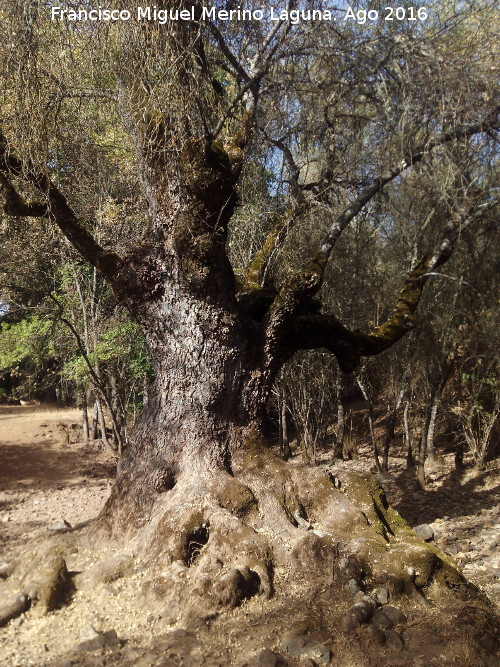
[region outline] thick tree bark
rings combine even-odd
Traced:
[[[155,365],[156,383],[150,390],[148,404],[136,423],[132,436],[132,443],[125,453],[120,468],[119,478],[125,475],[127,479],[127,493],[131,492],[133,483],[142,495],[150,495],[173,487],[180,472],[186,468],[208,471],[228,467],[232,427],[238,423],[237,407],[232,382],[241,382],[241,378],[232,376],[232,360],[227,359],[220,348],[216,350],[207,340],[206,346],[210,348],[210,368],[191,350],[184,348],[177,352],[191,356],[191,360],[168,357],[163,362]],[[191,330],[188,335],[191,342],[197,333]]]
[[[227,297],[223,290],[206,282],[204,277],[185,270],[186,258],[170,257],[169,269],[170,275],[160,298],[135,306],[136,317],[145,334],[154,364],[154,381],[148,391],[148,401],[131,434],[131,443],[120,464],[117,488],[119,497],[123,493],[143,503],[154,498],[155,494],[173,488],[179,475],[204,476],[218,470],[231,471],[233,452],[241,446],[242,429],[260,427],[263,411],[274,377],[260,373],[254,342],[249,337],[252,330],[236,310],[236,302]]]
[[[335,353],[342,371],[353,372],[363,355],[376,355],[394,344],[411,328],[428,272],[440,266],[450,255],[459,230],[458,222],[446,229],[438,251],[426,255],[406,280],[392,316],[369,335],[350,331],[333,316],[321,315],[317,297],[327,260],[341,231],[370,200],[407,167],[393,168],[357,196],[335,223],[317,254],[277,289],[261,289],[262,270],[273,249],[268,247],[248,276],[251,283],[239,295],[225,247],[228,224],[236,205],[236,187],[242,159],[241,144],[227,149],[210,135],[178,138],[165,119],[149,115],[148,104],[137,104],[137,144],[144,165],[143,188],[150,207],[151,224],[147,240],[132,247],[124,258],[101,247],[82,225],[57,186],[12,155],[0,133],[0,169],[11,212],[35,214],[51,218],[86,260],[90,261],[109,282],[118,300],[128,308],[146,336],[154,367],[154,381],[119,466],[116,482],[96,528],[106,528],[121,549],[115,570],[102,563],[75,577],[76,586],[114,579],[129,569],[146,575],[141,591],[148,607],[162,605],[181,626],[203,623],[257,595],[268,600],[280,584],[283,600],[314,606],[330,633],[356,619],[355,610],[343,617],[335,608],[353,580],[357,592],[389,585],[391,598],[403,595],[441,597],[471,594],[463,579],[446,557],[422,542],[389,506],[375,481],[346,474],[341,482],[317,468],[288,466],[269,451],[262,433],[265,408],[276,374],[286,360],[298,349],[323,347]],[[16,193],[9,178],[26,176],[48,205],[25,205]],[[361,384],[369,405],[370,428],[377,470],[381,470],[374,434],[371,401]],[[475,127],[431,142],[431,147],[481,130]],[[408,156],[407,166],[423,160],[424,152]],[[133,88],[130,97],[143,95]]]

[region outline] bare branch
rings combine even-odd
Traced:
[[[274,345],[280,345],[294,321],[320,289],[327,263],[337,239],[352,220],[375,195],[382,190],[383,186],[389,183],[411,166],[419,162],[433,149],[453,140],[466,137],[498,127],[498,108],[487,120],[460,128],[451,133],[443,134],[408,156],[399,166],[390,168],[363,190],[335,221],[317,253],[300,270],[285,281],[278,292],[263,323],[264,330],[265,346],[270,349]],[[433,256],[424,258],[415,268],[404,287],[400,301],[396,307],[397,321],[387,323],[387,329],[374,332],[366,343],[366,351],[362,354],[377,354],[375,350],[387,343],[382,349],[389,347],[404,334],[408,327],[407,317],[412,317],[420,298],[422,286],[421,282],[422,274],[444,263],[451,253],[455,239],[447,229],[441,246]],[[411,308],[405,309],[404,304],[411,293]],[[388,329],[395,332],[389,336]]]
[[[287,20],[279,20],[266,36],[261,47],[255,55],[250,65],[250,75],[254,77],[257,70],[263,68],[258,66],[261,59],[274,38],[278,33],[284,24],[287,28],[286,32],[290,29],[291,23]],[[267,55],[265,62],[267,68],[273,55],[278,47],[278,43],[276,42]],[[288,10],[294,4],[291,0],[288,4]]]
[[[117,102],[118,100],[117,94],[110,90],[102,89],[82,89],[71,91],[65,91],[63,90],[51,96],[59,100],[66,99],[106,99],[113,102]]]
[[[283,139],[274,139],[268,135],[264,129],[260,129],[268,142],[278,148],[282,152],[290,172],[292,195],[303,204],[304,198],[302,190],[299,185],[300,168],[295,161],[292,152]]]
[[[301,188],[298,183],[300,169],[294,160],[291,150],[281,139],[271,139],[263,129],[262,131],[267,141],[281,150],[288,165],[290,172],[292,194],[297,201],[297,205],[291,205],[278,219],[267,236],[261,248],[255,255],[249,265],[243,281],[242,291],[247,292],[253,289],[261,289],[263,281],[269,261],[276,249],[281,245],[299,217],[307,210],[308,204]]]
[[[85,363],[93,386],[101,395],[110,414],[118,441],[118,450],[117,452],[112,448],[113,453],[121,455],[123,444],[121,436],[121,430],[118,424],[115,412],[112,405],[105,387],[95,370],[90,360],[85,346],[80,335],[72,323],[62,315],[63,309],[61,304],[53,294],[50,294],[50,297],[58,307],[58,311],[57,318],[68,327],[74,337],[81,355]]]
[[[253,115],[255,110],[258,88],[262,80],[269,70],[274,55],[279,46],[279,39],[265,53],[275,37],[280,31],[283,25],[285,25],[284,35],[286,35],[291,25],[289,21],[280,20],[276,24],[270,31],[266,37],[261,47],[255,55],[250,64],[249,71],[245,78],[245,83],[240,89],[234,98],[223,116],[211,134],[212,138],[217,138],[221,132],[226,122],[231,116],[235,108],[245,97],[250,91],[252,94],[246,105],[245,113]]]
[[[293,351],[300,349],[314,349],[323,347],[335,354],[342,372],[351,372],[356,369],[362,356],[374,356],[391,347],[415,327],[415,313],[420,302],[427,279],[431,276],[442,275],[434,272],[451,257],[455,245],[461,233],[497,204],[497,201],[491,201],[460,217],[454,216],[445,229],[438,247],[424,256],[410,273],[404,283],[391,316],[381,325],[368,334],[348,330],[335,316],[321,313],[302,316],[297,319],[285,344]]]
[[[407,278],[401,290],[392,314],[386,321],[367,336],[360,334],[361,354],[371,356],[389,348],[415,326],[414,316],[430,273],[434,273],[437,268],[445,263],[451,256],[456,242],[462,232],[484,212],[485,207],[481,207],[473,213],[465,216],[458,220],[454,219],[445,228],[440,244],[434,252],[427,253],[417,264]]]
[[[475,134],[499,129],[499,121],[498,116],[500,109],[496,109],[489,118],[481,122],[459,128],[455,131],[442,134],[415,151],[406,155],[399,165],[391,167],[384,172],[359,194],[333,223],[329,232],[324,239],[319,250],[318,256],[322,258],[325,265],[340,235],[353,219],[375,195],[381,191],[383,187],[395,179],[406,170],[420,161],[437,147],[441,146],[453,140],[470,137]]]
[[[220,49],[236,72],[244,81],[248,82],[251,78],[242,65],[230,49],[227,44],[218,28],[210,21],[209,26],[210,30],[215,38]]]

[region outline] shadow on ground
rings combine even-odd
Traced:
[[[440,488],[421,490],[416,481],[414,469],[393,473],[394,483],[390,485],[398,488],[396,499],[388,488],[388,494],[394,507],[412,526],[424,523],[431,523],[437,519],[445,517],[456,517],[464,515],[478,514],[482,509],[489,509],[500,503],[500,482],[490,489],[481,489],[484,483],[495,473],[487,470],[463,482],[468,470],[454,471],[443,476],[443,481]]]
[[[91,462],[92,452],[88,451],[88,457],[79,452],[57,448],[49,441],[44,441],[6,445],[0,447],[0,489],[6,490],[21,484],[36,484],[40,487],[52,487],[59,484],[75,483],[75,476],[87,476],[97,479],[114,477],[115,467],[111,463]]]

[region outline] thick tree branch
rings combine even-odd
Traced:
[[[35,215],[47,217],[54,221],[62,232],[84,259],[90,262],[112,285],[116,285],[124,267],[124,262],[117,254],[102,248],[80,222],[62,193],[45,174],[39,173],[34,170],[31,164],[23,162],[10,151],[6,138],[0,129],[0,172],[18,177],[32,184],[47,201],[47,205],[37,204],[32,205],[23,204],[22,199],[13,186],[7,176],[3,176],[2,185],[7,194],[6,212],[15,215],[31,216]]]
[[[351,372],[356,369],[362,356],[374,356],[391,347],[407,333],[415,327],[415,313],[422,297],[424,287],[430,275],[451,257],[454,247],[461,233],[488,210],[494,207],[497,202],[493,201],[478,207],[472,212],[459,217],[455,215],[444,230],[440,243],[435,250],[424,255],[410,273],[404,283],[391,316],[381,325],[368,334],[349,330],[335,316],[327,314],[309,314],[298,317],[284,343],[290,354],[299,349],[309,349],[324,348],[335,354],[342,372]]]
[[[427,253],[417,264],[407,278],[401,290],[392,314],[384,323],[367,335],[360,334],[361,354],[365,356],[375,355],[387,349],[393,345],[415,326],[415,320],[414,316],[422,295],[425,284],[432,273],[450,259],[457,240],[462,232],[489,209],[494,206],[496,202],[490,202],[479,207],[469,215],[464,215],[457,220],[456,217],[446,226],[439,246],[432,252]]]
[[[352,373],[359,365],[361,354],[358,334],[347,329],[333,314],[318,314],[300,316],[295,322],[291,331],[285,342],[286,347],[290,355],[299,350],[324,348],[333,353],[337,359],[341,371],[345,373]]]
[[[46,204],[36,203],[25,203],[8,178],[0,171],[0,189],[5,199],[4,212],[9,215],[24,217],[48,217],[48,208]]]
[[[438,147],[457,139],[467,138],[476,134],[500,129],[500,122],[498,116],[500,111],[498,107],[489,117],[481,122],[461,127],[452,132],[444,133],[416,150],[406,155],[399,165],[391,167],[381,174],[357,196],[333,223],[328,233],[321,244],[316,261],[321,258],[321,264],[325,266],[336,242],[343,231],[357,214],[363,209],[366,204],[388,184],[410,167],[418,163],[428,154]]]
[[[500,109],[495,109],[495,112],[482,122],[458,128],[453,132],[443,134],[419,149],[407,155],[400,165],[391,168],[382,174],[360,193],[334,222],[318,251],[296,274],[289,277],[281,287],[269,309],[269,313],[263,322],[264,347],[271,355],[271,347],[280,345],[296,318],[307,311],[307,305],[321,287],[324,271],[334,246],[341,233],[370,200],[384,187],[412,165],[418,163],[433,149],[453,140],[469,137],[475,134],[499,128],[498,114]],[[374,331],[364,354],[370,354],[369,349],[379,347],[387,337],[387,348],[404,334],[404,321],[398,324],[394,323],[395,328],[388,324],[391,330],[398,331],[393,342],[387,331]],[[451,254],[453,243],[445,238],[443,247],[439,252],[441,258],[437,264],[429,265],[437,260],[434,256],[425,259],[426,264],[422,274],[444,262],[446,253]],[[410,275],[407,291],[414,297],[414,285],[421,285],[421,274],[413,281]],[[417,273],[421,266],[420,262],[415,269]],[[403,318],[403,310],[399,309],[400,317]],[[415,308],[421,293],[419,290]],[[407,297],[403,293],[402,300]]]

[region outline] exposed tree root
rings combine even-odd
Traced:
[[[51,540],[38,546],[35,550],[28,553],[24,553],[16,564],[9,568],[9,576],[3,596],[7,601],[0,604],[0,627],[33,607],[33,614],[42,615],[48,613],[63,606],[70,598],[74,589],[72,579],[67,569],[65,560],[63,556],[65,549],[55,541]]]
[[[344,473],[339,481],[321,470],[288,465],[268,454],[256,456],[246,453],[240,461],[234,460],[232,475],[224,470],[200,479],[180,475],[173,489],[158,495],[147,521],[131,539],[123,539],[120,552],[101,560],[71,579],[65,567],[64,551],[70,552],[80,540],[88,545],[97,531],[110,533],[109,511],[102,520],[78,533],[61,536],[51,553],[40,549],[17,573],[21,589],[37,608],[46,612],[64,603],[73,582],[77,588],[88,589],[140,572],[143,576],[137,600],[147,611],[159,613],[167,624],[202,633],[215,623],[231,623],[231,614],[243,604],[257,624],[271,609],[284,628],[292,626],[308,615],[316,632],[305,632],[302,648],[320,642],[321,656],[330,655],[325,646],[345,647],[355,638],[361,655],[377,656],[392,642],[400,651],[412,646],[427,628],[431,627],[442,655],[451,662],[466,649],[478,665],[486,664],[497,648],[495,636],[499,623],[485,597],[461,575],[451,559],[418,538],[388,502],[374,478]],[[449,615],[467,615],[469,634],[449,628]],[[295,640],[288,638],[281,641],[281,652],[286,655]],[[27,609],[19,604],[10,618]],[[391,604],[379,598],[381,589]],[[116,543],[116,530],[111,530],[111,539]]]
[[[35,610],[41,614],[50,612],[64,605],[69,599],[73,590],[73,583],[66,566],[63,548],[49,546],[38,550],[33,556],[26,571],[21,578],[22,592],[31,600]]]
[[[4,626],[11,620],[19,616],[30,608],[30,600],[26,595],[17,593],[2,601],[0,605],[0,627]]]

